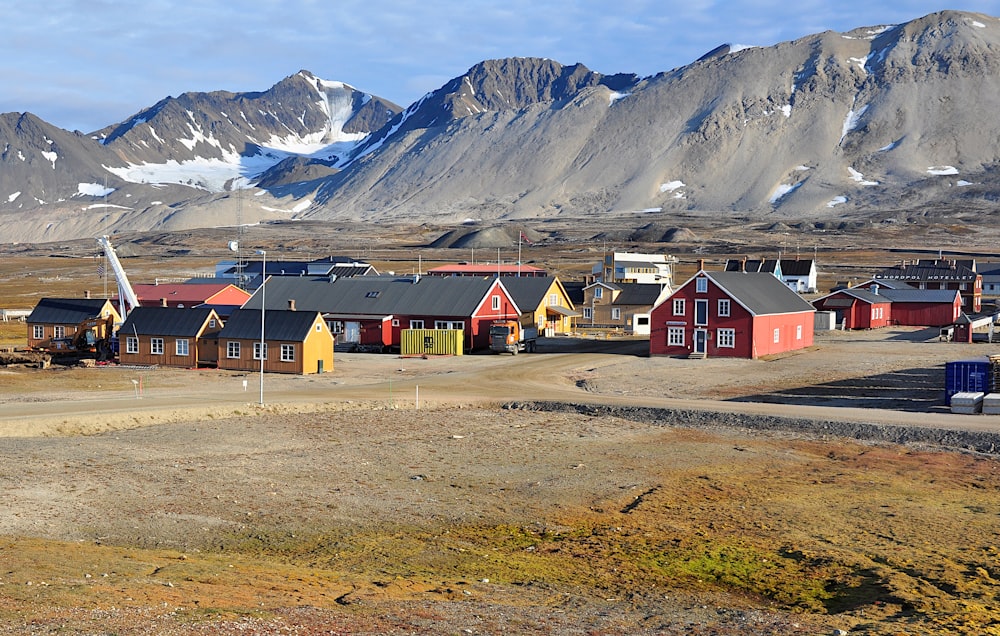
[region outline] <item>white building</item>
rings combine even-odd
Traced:
[[[655,284],[669,289],[673,288],[673,266],[678,260],[673,256],[658,254],[648,254],[624,252],[615,252],[605,255],[603,262],[594,265],[592,271],[594,279],[609,283],[626,283]]]

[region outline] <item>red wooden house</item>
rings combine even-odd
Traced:
[[[240,307],[250,298],[250,294],[232,284],[226,283],[184,283],[180,284],[140,284],[132,285],[142,307],[157,306],[191,308],[199,305],[230,306]]]
[[[713,356],[755,358],[807,347],[813,345],[814,308],[770,273],[732,272],[708,272],[701,270],[651,311],[650,355],[702,357]]]
[[[268,309],[289,308],[321,312],[339,344],[352,344],[364,349],[395,349],[400,347],[403,329],[462,329],[465,349],[488,348],[490,322],[502,318],[518,319],[522,312],[500,278],[417,276],[405,277],[365,277],[341,278],[337,280],[276,277],[269,278],[262,293],[258,290],[244,308],[259,309],[264,297]]]
[[[818,311],[836,311],[836,324],[848,329],[868,329],[885,327],[891,325],[931,327],[940,327],[954,324],[962,314],[963,299],[959,289],[919,289],[897,281],[872,280],[855,287],[839,290],[812,302]]]
[[[892,301],[884,294],[878,294],[866,289],[857,287],[839,290],[814,301],[813,306],[819,311],[832,311],[835,315],[835,324],[846,329],[869,329],[885,327],[891,324],[892,312]]]

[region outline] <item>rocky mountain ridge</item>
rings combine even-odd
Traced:
[[[946,11],[898,25],[864,27],[845,33],[826,32],[767,47],[719,47],[689,65],[644,78],[626,74],[607,76],[583,67],[533,57],[484,61],[404,109],[341,83],[322,81],[303,70],[262,93],[192,93],[164,100],[121,123],[87,135],[65,132],[29,115],[0,115],[0,135],[6,145],[0,163],[0,241],[36,241],[91,236],[103,231],[184,229],[283,219],[459,223],[601,216],[636,226],[684,212],[729,218],[749,215],[779,222],[849,218],[906,223],[942,216],[958,219],[993,214],[1000,187],[996,174],[1000,129],[993,116],[1000,104],[1000,20],[980,14]]]

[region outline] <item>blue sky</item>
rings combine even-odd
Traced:
[[[486,58],[543,56],[565,64],[581,63],[600,73],[633,72],[643,76],[684,66],[721,43],[766,46],[826,30],[846,31],[857,27],[899,23],[947,8],[1000,15],[1000,1],[953,0],[947,5],[918,0],[879,2],[832,3],[825,0],[751,0],[743,2],[716,0],[581,0],[577,1],[507,0],[496,2],[442,0],[185,0],[48,0],[44,2],[5,2],[3,35],[0,39],[0,112],[30,112],[59,127],[90,132],[122,120],[165,97],[189,91],[261,91],[303,68],[326,80],[338,80],[405,106]]]

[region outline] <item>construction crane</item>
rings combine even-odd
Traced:
[[[129,281],[126,273],[110,241],[109,236],[105,235],[96,239],[102,248],[115,275],[118,288],[118,292],[120,305],[120,313],[123,321],[127,318],[127,314],[134,308],[140,305],[134,290]]]

